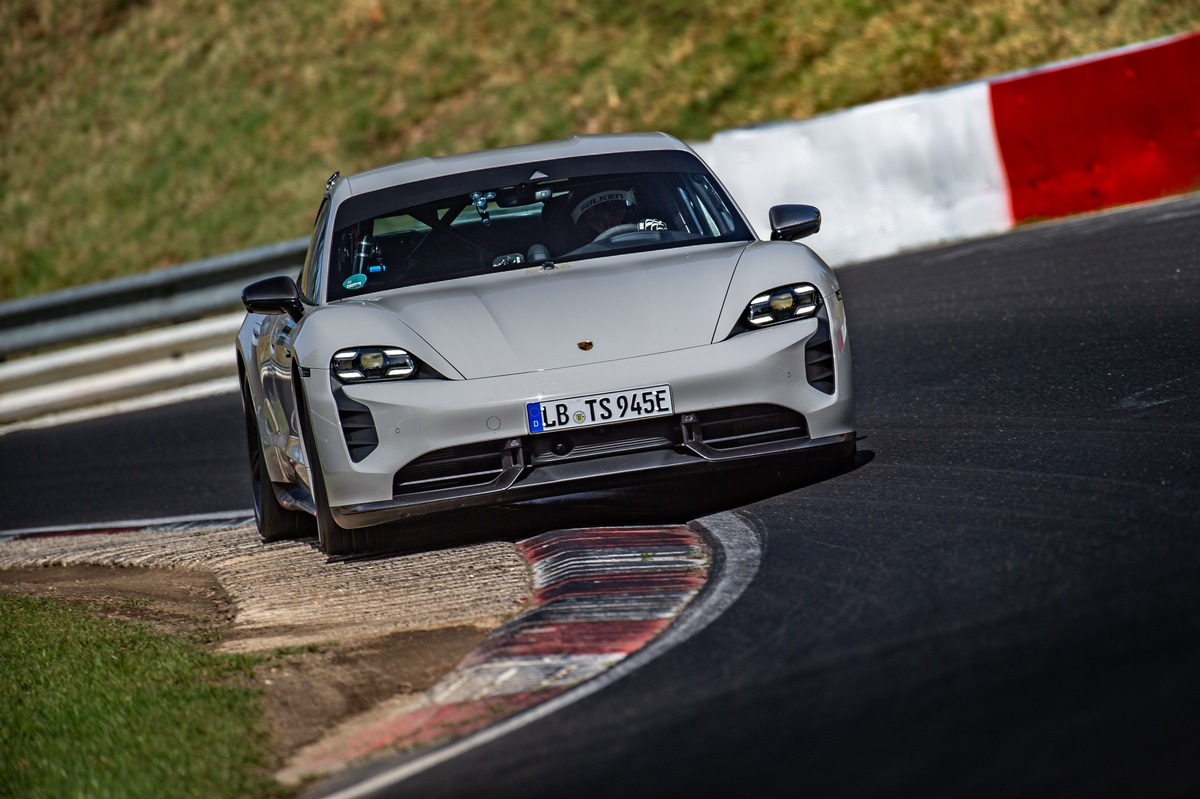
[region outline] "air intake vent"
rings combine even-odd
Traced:
[[[340,423],[351,460],[356,463],[361,461],[378,447],[378,435],[369,408],[347,397],[340,391],[335,391],[334,394],[339,416]]]
[[[818,329],[807,344],[805,354],[805,368],[807,382],[822,393],[833,395],[835,387],[834,359],[828,319],[825,308],[823,306],[818,315]]]
[[[706,446],[714,450],[723,451],[760,444],[808,438],[807,424],[800,414],[782,407],[771,405],[749,405],[703,412],[698,414],[700,438]]]
[[[394,478],[394,492],[396,496],[434,490],[486,485],[497,479],[505,468],[505,451],[506,439],[437,450],[422,456],[401,469]]]

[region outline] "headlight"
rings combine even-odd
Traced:
[[[781,287],[757,296],[750,302],[746,314],[746,321],[751,328],[758,328],[787,321],[809,317],[816,313],[820,303],[820,295],[814,286],[807,284]]]
[[[333,357],[331,363],[331,371],[337,379],[345,383],[384,380],[398,380],[408,378],[416,374],[417,368],[416,362],[408,352],[402,349],[391,347],[358,347],[337,352]]]

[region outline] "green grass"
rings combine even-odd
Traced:
[[[304,0],[146,3],[135,0],[7,0],[0,10],[0,300],[36,293],[306,235],[324,180],[336,168],[346,173],[414,156],[442,154],[591,132],[659,129],[695,141],[727,128],[814,114],[1200,28],[1200,6],[1193,0],[789,0],[441,0],[319,2]]]
[[[249,684],[254,657],[216,654],[204,646],[203,639],[163,635],[141,624],[95,618],[88,610],[52,600],[0,594],[0,795],[18,797],[122,797],[261,797],[286,795],[264,769],[265,740],[259,728],[258,694]]]

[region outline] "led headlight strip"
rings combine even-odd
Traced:
[[[808,283],[782,287],[758,295],[750,302],[746,314],[746,320],[752,329],[811,316],[816,313],[821,299],[816,288]]]
[[[360,347],[338,351],[331,360],[331,370],[336,378],[345,383],[386,380],[397,380],[409,378],[416,373],[416,362],[406,350],[393,347]]]

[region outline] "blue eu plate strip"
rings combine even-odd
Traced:
[[[541,410],[541,403],[527,403],[527,412],[529,423],[529,428],[531,433],[540,433],[544,431]]]

